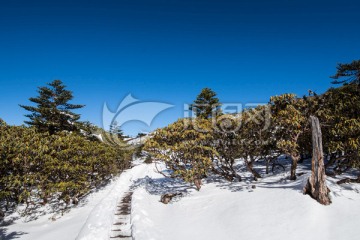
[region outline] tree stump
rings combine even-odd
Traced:
[[[161,202],[165,204],[171,203],[169,202],[176,196],[178,196],[182,194],[180,193],[169,193],[162,195],[160,201]]]
[[[311,175],[306,185],[303,190],[304,194],[308,194],[317,201],[321,204],[325,205],[329,205],[331,202],[329,195],[330,190],[326,185],[326,177],[325,172],[323,151],[322,142],[322,135],[320,126],[318,118],[313,116],[310,116],[311,127],[312,131],[312,146],[313,150],[312,163]]]

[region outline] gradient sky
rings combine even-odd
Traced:
[[[152,128],[167,125],[183,115],[183,104],[192,102],[203,87],[209,87],[216,91],[221,102],[256,103],[268,102],[270,95],[292,92],[302,96],[311,89],[321,93],[331,86],[329,76],[335,73],[337,63],[351,61],[360,57],[360,4],[357,0],[328,1],[290,0],[240,0],[236,1],[222,0],[158,0],[150,1],[140,0],[36,1],[3,0],[0,4],[0,117],[11,124],[23,124],[25,111],[17,104],[29,104],[28,98],[36,95],[36,88],[56,79],[61,79],[75,95],[73,103],[86,104],[85,108],[79,111],[83,119],[101,125],[103,103],[107,102],[113,111],[128,93],[143,101],[158,101],[172,104],[176,106],[160,114],[155,120]],[[134,134],[147,129],[144,124],[130,123],[123,127],[127,133]]]

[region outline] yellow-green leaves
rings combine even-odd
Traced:
[[[205,119],[198,119],[191,121],[188,119],[181,119],[176,122],[162,129],[156,130],[145,144],[144,149],[150,153],[151,153],[154,158],[165,163],[168,168],[172,171],[171,176],[174,177],[179,177],[191,183],[198,179],[202,179],[208,172],[211,168],[212,164],[212,160],[217,154],[215,150],[210,147],[213,137],[211,133],[212,130],[210,121]]]
[[[270,101],[272,116],[272,121],[274,126],[274,134],[277,141],[276,145],[281,152],[291,155],[297,155],[299,151],[299,139],[300,135],[304,133],[304,129],[308,124],[307,120],[309,116],[307,116],[308,111],[306,111],[308,102],[302,98],[298,98],[293,94],[284,94],[279,96],[271,97]]]
[[[101,184],[109,179],[112,174],[116,174],[129,165],[129,155],[131,154],[112,146],[107,145],[96,141],[90,141],[83,137],[76,134],[62,132],[56,135],[50,135],[47,133],[39,133],[33,128],[10,126],[3,124],[0,127],[0,202],[4,201],[17,203],[30,201],[30,198],[42,198],[44,202],[53,197],[59,195],[56,199],[60,202],[73,197],[78,198],[82,196],[92,188]]]

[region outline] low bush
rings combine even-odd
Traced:
[[[60,203],[66,206],[72,202],[76,203],[92,189],[97,187],[108,181],[113,175],[118,173],[129,166],[131,157],[131,153],[98,141],[90,141],[86,138],[80,135],[67,132],[51,135],[47,133],[40,133],[33,127],[30,128],[22,126],[10,126],[1,120],[0,125],[0,203],[6,210],[21,203],[31,206],[45,204],[49,201]]]

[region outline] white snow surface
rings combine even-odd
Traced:
[[[269,240],[287,240],[308,239],[331,240],[358,240],[360,235],[360,197],[358,193],[338,187],[330,183],[333,187],[332,199],[333,203],[329,206],[323,206],[318,203],[308,196],[303,195],[298,186],[299,182],[302,186],[305,181],[300,181],[293,183],[280,184],[265,182],[255,183],[257,189],[252,189],[252,184],[228,184],[224,182],[214,182],[205,184],[199,192],[192,190],[184,197],[178,201],[165,205],[159,202],[160,197],[150,193],[144,189],[135,192],[133,199],[133,235],[136,240],[181,240],[185,239],[208,240],[235,240],[239,239],[254,240],[264,239]]]
[[[156,172],[153,164],[140,164],[123,173],[105,188],[89,196],[85,204],[74,209],[56,221],[49,220],[49,214],[34,221],[26,223],[19,219],[11,225],[4,227],[6,239],[66,240],[71,239],[101,240],[109,239],[110,230],[113,223],[116,204],[128,189],[134,191],[131,214],[133,240],[235,240],[242,239],[251,240],[255,239],[278,240],[314,239],[321,240],[358,240],[360,235],[360,186],[356,184],[345,184],[340,186],[335,183],[338,179],[330,178],[326,181],[331,191],[332,204],[324,207],[308,196],[302,194],[302,189],[309,175],[308,171],[295,181],[286,180],[287,172],[269,176],[256,182],[251,180],[248,173],[244,171],[239,173],[245,178],[243,182],[231,183],[216,177],[211,177],[207,179],[199,192],[189,185],[178,180],[166,179]],[[183,193],[167,206],[159,202],[161,194],[178,192]]]

